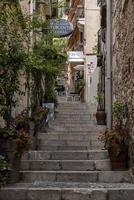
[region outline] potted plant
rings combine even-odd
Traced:
[[[36,130],[41,130],[44,124],[46,124],[46,121],[49,110],[47,107],[39,107],[36,112],[33,112],[32,115],[31,120],[34,121]]]
[[[29,134],[29,132],[28,134],[25,130],[21,129],[23,130],[19,131],[18,136],[15,140],[16,144],[16,149],[15,153],[19,156],[21,157],[24,153],[30,149],[31,142],[31,138]]]
[[[122,102],[116,101],[113,105],[113,117],[114,119],[112,129],[107,129],[99,136],[99,140],[100,140],[105,143],[105,146],[108,150],[110,158],[111,164],[113,170],[123,170],[128,168],[129,157],[128,154],[128,146],[130,138],[128,129],[126,127],[123,121],[124,121],[127,111],[126,107]]]
[[[19,130],[23,129],[27,132],[29,132],[29,127],[30,121],[29,117],[25,116],[27,115],[21,114],[19,115],[15,118],[15,125],[17,130]]]
[[[0,142],[1,140],[0,152],[1,152],[6,156],[9,161],[11,168],[11,170],[9,178],[9,182],[14,183],[18,181],[19,179],[19,174],[21,159],[21,157],[24,153],[26,151],[30,148],[31,136],[24,130],[23,129],[17,130],[16,129],[12,127],[12,129],[6,128],[0,128]]]
[[[95,98],[98,104],[97,106],[96,119],[98,125],[105,125],[106,123],[106,114],[104,110],[103,104],[104,100],[104,94],[101,92],[98,92],[96,97],[95,95]]]
[[[7,159],[2,155],[0,155],[0,187],[1,187],[7,183],[9,177],[10,165]]]
[[[80,96],[81,102],[84,102],[84,86],[85,86],[83,77],[82,77],[77,80],[76,91]]]

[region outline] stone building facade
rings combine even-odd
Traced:
[[[113,19],[112,23],[113,27],[113,56],[112,54],[113,62],[113,98],[116,99],[123,101],[127,105],[128,109],[127,125],[129,129],[132,136],[132,141],[130,147],[130,155],[131,165],[134,173],[134,138],[134,85],[134,1],[132,0],[113,0]]]
[[[133,134],[134,136],[134,1],[130,0],[114,0],[113,3],[113,97],[116,99],[122,100],[127,104],[128,108],[128,122],[130,130]]]

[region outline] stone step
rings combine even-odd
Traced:
[[[76,110],[79,109],[77,110],[82,109],[88,109],[87,105],[75,104],[77,105],[74,104],[72,105],[59,105],[57,109],[58,110],[71,109]]]
[[[57,133],[57,132],[61,133],[59,132],[66,133],[72,133],[70,134],[77,133],[82,133],[80,134],[85,133],[97,133],[98,135],[105,130],[105,126],[99,126],[101,127],[95,126],[97,127],[93,126],[87,127],[87,126],[79,128],[74,126],[75,127],[68,127],[57,125],[59,126],[51,127],[50,126],[49,132]]]
[[[97,161],[89,160],[91,161],[87,160],[61,160],[63,161],[59,160],[25,160],[26,161],[22,161],[21,165],[21,169],[24,170],[33,170],[37,171],[44,170],[57,170],[61,171],[62,170],[67,171],[65,170],[72,171],[80,171],[103,170],[107,170],[105,171],[111,170],[110,160],[95,160]]]
[[[69,103],[65,104],[61,103],[58,105],[58,109],[67,108],[74,108],[78,109],[83,108],[88,108],[87,104],[83,103],[77,103],[67,104]]]
[[[58,120],[56,118],[54,122],[53,120],[52,126],[53,124],[56,125],[57,124],[58,126],[60,122],[60,125],[63,125],[64,126],[68,124],[72,124],[77,126],[78,125],[87,126],[85,125],[90,125],[91,124],[92,125],[90,121],[89,120],[85,120],[81,121],[83,120],[80,120],[76,119],[78,120],[73,120],[73,121],[70,119],[62,120]]]
[[[56,114],[59,115],[57,114],[61,115],[65,115],[72,116],[76,115],[81,116],[82,113],[84,116],[88,116],[89,118],[90,114],[90,113],[87,112],[86,109],[77,110],[77,111],[72,109],[68,110],[67,109],[63,110],[59,111],[60,112]]]
[[[38,141],[38,146],[46,145],[55,146],[81,146],[79,147],[84,146],[90,147],[91,146],[95,146],[99,147],[98,146],[102,148],[104,147],[104,145],[101,141],[97,140],[94,140],[92,139],[80,141],[81,140],[74,140],[76,139],[72,140],[66,139],[67,140],[63,139],[58,140],[48,139],[45,140],[43,139],[44,140],[40,139]]]
[[[108,154],[107,150],[91,150],[89,151],[30,151],[26,153],[25,154],[22,159],[23,160],[75,160],[97,160],[108,159]]]
[[[71,118],[77,118],[78,116],[78,119],[89,119],[91,115],[90,113],[83,112],[79,112],[77,113],[73,111],[71,112],[66,113],[68,112],[61,113],[61,112],[55,114],[56,116],[56,118],[60,118],[60,119],[64,118],[68,118],[69,120],[69,116]]]
[[[57,133],[55,132],[69,133],[69,132],[72,133],[72,134],[78,132],[76,133],[81,132],[82,134],[82,132],[86,133],[87,132],[88,133],[97,131],[96,132],[98,131],[93,127],[88,128],[90,127],[78,127],[80,128],[76,127],[60,127],[56,126],[56,127],[51,128],[50,127],[49,132],[53,132]],[[100,133],[101,132],[98,132],[98,136]]]
[[[88,122],[89,124],[90,120],[90,116],[85,117],[87,116],[83,117],[85,116],[76,116],[72,117],[68,116],[65,116],[61,115],[63,116],[57,115],[56,114],[55,119],[56,121],[60,120],[61,122],[65,122],[66,119],[69,123],[71,120],[71,123],[73,118],[73,122]]]
[[[56,110],[57,111],[62,111],[66,110],[69,111],[67,110],[72,111],[77,111],[75,112],[80,111],[84,111],[89,112],[89,110],[86,106],[82,106],[76,105],[78,106],[62,106],[64,107],[59,106]]]
[[[74,129],[78,129],[82,130],[80,129],[86,130],[84,129],[88,130],[86,129],[91,130],[96,128],[92,125],[88,124],[84,125],[86,124],[74,124],[70,123],[69,125],[68,123],[62,124],[61,122],[59,126],[59,121],[58,123],[52,124],[52,128],[57,128],[70,129],[71,128],[72,129],[76,128]]]
[[[87,140],[86,141],[90,139],[94,139],[98,140],[98,133],[91,133],[93,134],[89,133],[81,133],[81,134],[79,133],[73,134],[57,133],[38,133],[38,139],[47,140],[72,140],[79,141],[83,141]]]
[[[86,108],[73,109],[71,108],[65,108],[63,109],[58,109],[57,111],[57,115],[60,114],[78,114],[78,115],[83,113],[84,115],[88,115],[86,114],[90,115],[90,111],[89,113]]]
[[[71,184],[59,183],[55,185],[52,183],[38,183],[34,184],[20,184],[6,187],[1,189],[0,194],[0,200],[9,200],[9,196],[11,200],[64,200],[115,200],[133,200],[134,194],[134,185],[129,183],[123,184],[104,184],[106,183],[100,184],[94,183],[90,184]]]
[[[103,132],[98,132],[98,131],[94,129],[94,130],[79,131],[72,130],[74,131],[64,130],[62,128],[58,130],[54,130],[52,129],[50,130],[49,128],[49,132],[46,133],[51,134],[59,134],[74,135],[78,134],[81,135],[87,135],[85,134],[89,135],[93,135],[97,136],[98,134],[98,136]]]
[[[3,188],[1,188],[0,195],[0,200],[9,200],[9,196],[11,200],[62,200],[60,199],[69,200],[133,200],[134,194],[134,184],[128,184],[130,183],[122,184],[124,183],[119,184],[115,183],[114,184],[100,183],[102,184],[93,183],[89,184],[71,183],[66,184],[66,183],[38,183],[34,184],[19,184],[11,186],[7,186]]]
[[[64,121],[72,119],[72,121],[75,121],[73,122],[78,121],[84,121],[82,122],[86,121],[90,122],[91,120],[89,115],[87,116],[83,116],[83,118],[81,114],[81,116],[75,115],[74,116],[70,115],[66,116],[64,113],[63,115],[57,116],[56,115],[56,120],[59,121]]]
[[[70,145],[65,145],[67,146],[61,145],[50,145],[52,146],[48,145],[40,145],[36,148],[39,150],[50,151],[58,151],[59,149],[59,151],[63,150],[61,151],[67,150],[65,151],[71,150],[69,151],[74,150],[74,151],[77,150],[75,151],[88,150],[102,150],[104,148],[104,144],[100,144],[102,145],[97,145],[83,146],[82,145],[80,146],[76,145],[78,146]]]
[[[130,177],[128,172],[126,171],[22,171],[20,172],[21,178],[21,182],[27,183],[38,182],[48,181],[51,182],[82,182],[86,183],[91,182],[95,182],[102,183],[100,182],[109,183],[117,183],[130,182]]]
[[[90,111],[88,109],[84,108],[78,108],[80,109],[74,108],[67,108],[63,109],[57,109],[55,113],[57,115],[65,115],[63,114],[68,115],[77,115],[82,116],[83,113],[83,116],[87,116],[91,115]]]
[[[56,109],[57,110],[71,109],[76,111],[80,109],[86,109],[88,111],[89,110],[90,112],[90,110],[87,105],[76,104],[72,105],[74,104],[70,105],[60,105],[60,103]]]
[[[89,120],[85,121],[78,120],[76,121],[77,120],[73,121],[75,120],[72,121],[71,119],[67,120],[69,119],[63,120],[54,119],[56,120],[52,122],[51,125],[55,125],[70,126],[81,126],[79,125],[84,126],[91,126],[92,128],[93,125]]]

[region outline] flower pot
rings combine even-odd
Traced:
[[[1,153],[7,157],[11,166],[11,170],[9,176],[9,181],[7,182],[11,183],[15,183],[19,181],[20,177],[20,172],[19,174],[20,169],[21,157],[16,154],[16,144],[14,140],[6,139],[8,140],[2,139],[0,139],[0,141],[2,145],[0,148]]]
[[[34,121],[30,121],[29,126],[30,127],[29,130],[30,135],[32,140],[30,149],[32,150],[36,150],[37,142],[37,135],[36,126]]]
[[[98,125],[105,125],[106,123],[106,115],[105,111],[98,110],[96,113],[97,126]]]
[[[116,151],[115,149],[111,147],[111,149],[109,146],[108,150],[110,158],[112,170],[118,171],[119,170],[124,170],[128,169],[128,159],[129,161],[128,152],[128,147],[125,145],[119,145],[120,151],[118,155],[116,157]]]
[[[12,160],[10,160],[11,164],[11,171],[9,177],[9,181],[7,182],[12,183],[17,183],[20,179],[20,171],[21,161],[21,157],[14,154],[14,156],[12,156]]]

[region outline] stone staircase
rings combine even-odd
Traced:
[[[111,168],[107,150],[104,150],[103,144],[97,140],[99,134],[105,127],[94,125],[90,118],[90,114],[86,105],[87,104],[73,103],[61,103],[58,108],[57,118],[52,122],[48,133],[38,133],[38,150],[34,151],[28,151],[23,158],[21,166],[21,179],[20,183],[7,186],[1,189],[0,194],[0,200],[134,200],[134,186],[131,181],[128,171],[112,171]]]

